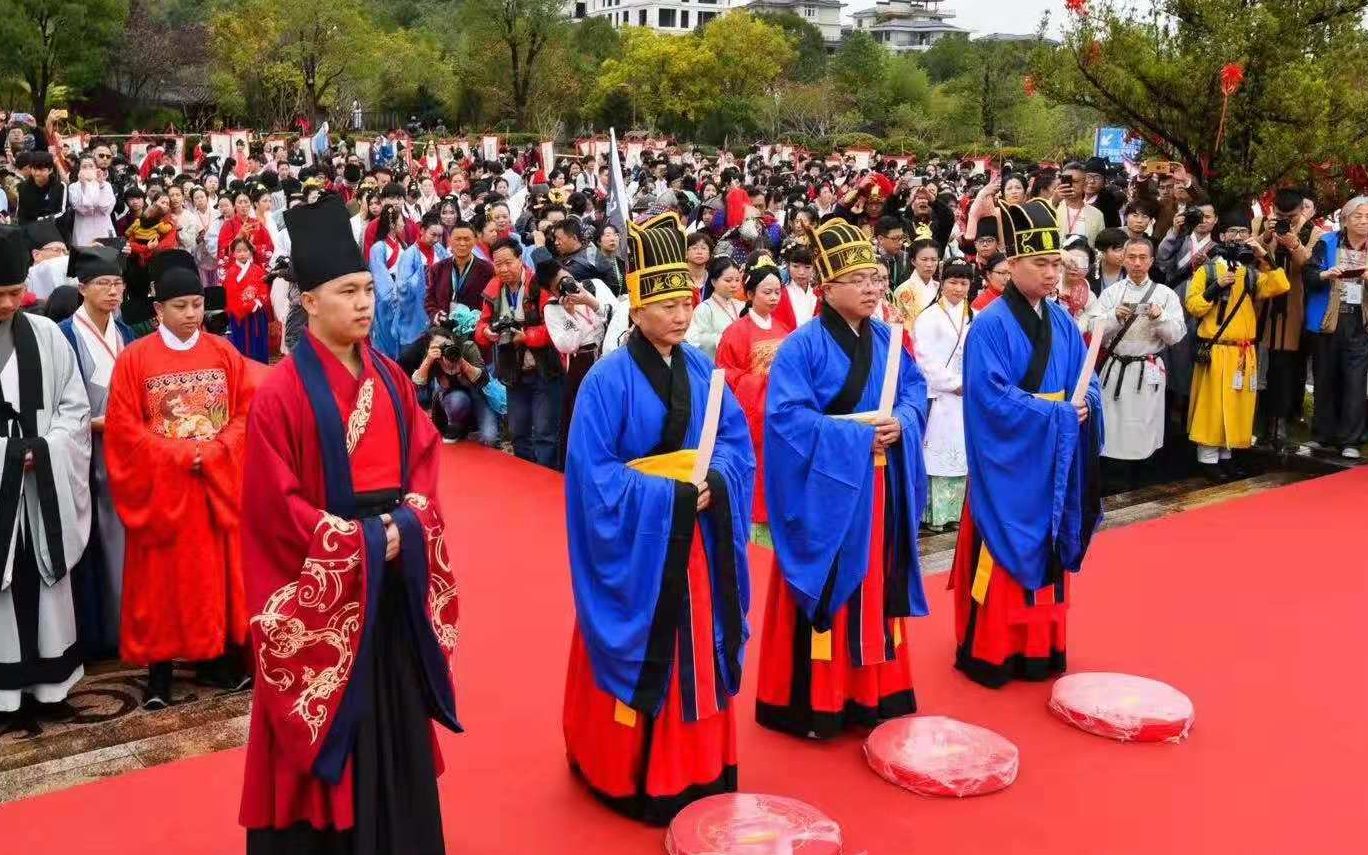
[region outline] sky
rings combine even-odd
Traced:
[[[994,32],[1023,34],[1035,32],[1043,12],[1049,11],[1054,21],[1062,17],[1064,6],[1063,0],[946,0],[942,4],[942,10],[956,13],[950,22],[976,33],[987,33]],[[846,0],[847,5],[842,13],[847,17],[854,12],[874,5],[874,0]]]

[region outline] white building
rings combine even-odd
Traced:
[[[574,21],[590,17],[606,17],[615,27],[634,26],[648,27],[659,31],[683,34],[709,21],[728,8],[728,0],[568,0],[567,13]]]
[[[841,11],[844,5],[840,0],[568,0],[565,13],[575,21],[590,17],[605,17],[615,26],[642,26],[663,32],[684,33],[706,23],[729,8],[744,8],[753,12],[792,12],[810,22],[820,30],[829,48],[834,49],[841,40]]]
[[[941,0],[878,0],[873,6],[853,14],[854,29],[869,32],[875,41],[883,44],[895,54],[926,50],[940,38],[953,34],[968,34],[967,30],[947,22],[955,13],[940,10]]]

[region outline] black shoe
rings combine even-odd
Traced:
[[[232,691],[240,690],[251,685],[253,675],[243,666],[239,652],[229,652],[215,659],[200,663],[196,667],[195,681],[197,685]]]
[[[1198,464],[1197,469],[1201,477],[1214,485],[1227,483],[1229,479],[1225,469],[1219,464]]]
[[[1251,477],[1250,471],[1241,464],[1237,459],[1233,457],[1222,462],[1222,465],[1231,480],[1241,480]]]
[[[173,664],[169,662],[151,664],[148,670],[148,684],[142,708],[145,710],[153,711],[167,708],[172,703],[172,692]]]

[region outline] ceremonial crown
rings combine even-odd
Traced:
[[[627,227],[635,269],[626,275],[631,308],[636,308],[656,302],[683,297],[692,297],[694,291],[686,260],[686,240],[682,221],[677,213],[667,211],[640,224],[629,222]]]

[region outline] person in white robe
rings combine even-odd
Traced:
[[[80,284],[82,303],[73,316],[57,324],[73,349],[91,409],[91,449],[90,490],[93,509],[91,530],[86,549],[73,572],[78,629],[85,661],[116,658],[118,654],[124,547],[124,529],[114,507],[107,476],[103,443],[104,417],[115,359],[135,336],[130,328],[114,317],[125,289],[120,252],[110,247],[74,248],[69,272]]]
[[[945,265],[939,297],[917,315],[913,335],[915,358],[926,379],[930,409],[924,441],[924,459],[930,483],[929,500],[922,520],[928,528],[940,531],[954,527],[960,519],[965,495],[967,469],[962,396],[964,348],[973,313],[967,298],[973,275],[971,266],[959,261]]]
[[[1104,478],[1112,489],[1128,489],[1135,486],[1138,462],[1148,459],[1164,444],[1166,369],[1162,353],[1187,333],[1182,301],[1172,289],[1148,279],[1154,252],[1148,239],[1128,239],[1123,262],[1126,277],[1107,287],[1087,310],[1080,325],[1092,330],[1099,320],[1107,357],[1100,366],[1104,427],[1103,463]]]
[[[720,257],[712,261],[709,271],[709,282],[712,288],[711,295],[700,303],[693,313],[685,339],[690,344],[700,349],[711,359],[715,358],[719,341],[726,329],[739,318],[746,304],[737,296],[742,293],[743,270],[728,258]]]
[[[85,549],[90,527],[90,408],[74,355],[56,324],[44,317],[18,311],[25,294],[29,260],[27,241],[21,229],[0,225],[0,711],[38,718],[53,712],[84,673],[78,643],[70,571]]]

